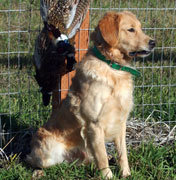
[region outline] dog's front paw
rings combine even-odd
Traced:
[[[101,170],[102,174],[105,179],[111,179],[113,176],[112,171],[108,168]]]
[[[122,176],[123,178],[127,177],[131,175],[130,169],[128,168],[126,168],[122,170]]]

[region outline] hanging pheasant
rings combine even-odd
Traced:
[[[41,89],[43,101],[43,103],[46,107],[49,104],[51,95],[53,90],[57,87],[60,77],[69,72],[73,70],[74,64],[76,63],[75,56],[74,39],[77,31],[80,27],[86,15],[88,8],[90,4],[91,0],[40,0],[40,10],[42,18],[44,23],[44,27],[37,38],[35,47],[34,58],[34,62],[36,69],[36,73],[35,77]]]

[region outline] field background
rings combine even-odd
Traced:
[[[158,136],[151,133],[165,134],[165,138],[170,132],[174,134],[176,122],[176,27],[176,1],[174,0],[116,0],[94,0],[90,9],[90,20],[89,35],[98,21],[106,11],[113,10],[118,11],[129,10],[136,14],[142,23],[143,28],[145,32],[157,41],[157,46],[154,52],[147,58],[134,60],[134,65],[143,75],[139,78],[135,78],[134,101],[135,106],[128,122],[136,128],[141,128],[140,134],[140,138],[129,138],[131,143],[145,140],[145,130],[146,126],[140,126],[140,124],[148,123],[152,125],[157,125],[154,130],[149,132],[150,136],[149,140],[153,140],[157,143],[168,139],[157,139]],[[51,112],[51,106],[45,108],[42,104],[41,95],[39,92],[39,88],[34,78],[34,68],[32,62],[32,58],[36,36],[42,27],[39,9],[39,0],[0,0],[0,148],[3,148],[11,140],[6,149],[8,154],[18,155],[20,151],[24,149],[22,144],[17,148],[17,140],[25,136],[25,139],[29,135],[26,130],[34,129],[42,125],[47,119]],[[148,179],[155,177],[160,180],[167,176],[169,180],[175,178],[174,173],[174,157],[174,143],[169,145],[160,147],[140,145],[135,151],[131,148],[132,153],[130,157],[130,163],[136,162],[133,171],[133,177],[142,177]],[[0,175],[0,179],[13,179],[13,173],[20,179],[26,179],[32,175],[32,170],[27,170],[26,166],[17,163],[12,160],[15,164],[10,170],[11,174],[6,174],[6,171],[2,171],[2,175]],[[91,178],[95,172],[94,167],[81,167],[80,171],[73,165],[70,171],[71,176],[64,179],[87,179],[82,174],[88,173]],[[67,164],[60,167],[55,167],[46,171],[46,179],[49,178],[50,173],[66,172]],[[149,163],[151,157],[145,157],[145,151],[148,152],[153,148],[152,154],[158,152],[156,156],[156,162]],[[157,163],[162,165],[161,172],[153,168]],[[167,158],[165,159],[158,158],[168,151]],[[72,170],[81,175],[79,177],[73,174]],[[143,161],[135,161],[140,157],[144,157]],[[141,165],[146,164],[149,169]],[[85,50],[78,49],[80,53]],[[88,31],[83,28],[82,31]],[[54,175],[51,179],[55,179]],[[18,138],[15,142],[16,136]]]

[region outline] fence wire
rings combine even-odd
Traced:
[[[90,12],[90,24],[88,29],[82,29],[79,31],[89,31],[89,36],[104,13],[110,10],[119,11],[129,10],[136,14],[139,20],[142,22],[143,30],[157,41],[157,46],[151,56],[143,59],[136,58],[133,65],[142,73],[142,78],[135,79],[134,100],[134,109],[129,120],[130,123],[138,121],[138,125],[146,121],[152,125],[159,123],[157,126],[157,133],[164,132],[162,122],[172,131],[176,124],[176,49],[176,0],[132,0],[95,0],[91,3]],[[33,127],[38,127],[46,121],[50,114],[52,106],[46,107],[42,106],[41,96],[39,92],[39,88],[34,79],[34,68],[32,64],[32,57],[34,48],[35,38],[40,31],[43,25],[40,17],[39,6],[40,0],[1,0],[0,5],[0,147],[3,147],[15,134],[19,132],[23,133],[27,129]],[[88,49],[79,47],[77,50],[79,54]],[[145,137],[143,127],[138,126]],[[68,74],[68,85],[70,85],[70,77]],[[70,90],[69,89],[60,89],[61,92]],[[142,141],[139,137],[136,141]],[[79,42],[81,41],[81,37],[79,37]]]

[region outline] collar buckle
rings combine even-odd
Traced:
[[[109,66],[112,67],[113,63],[113,62],[114,61],[110,60]]]

